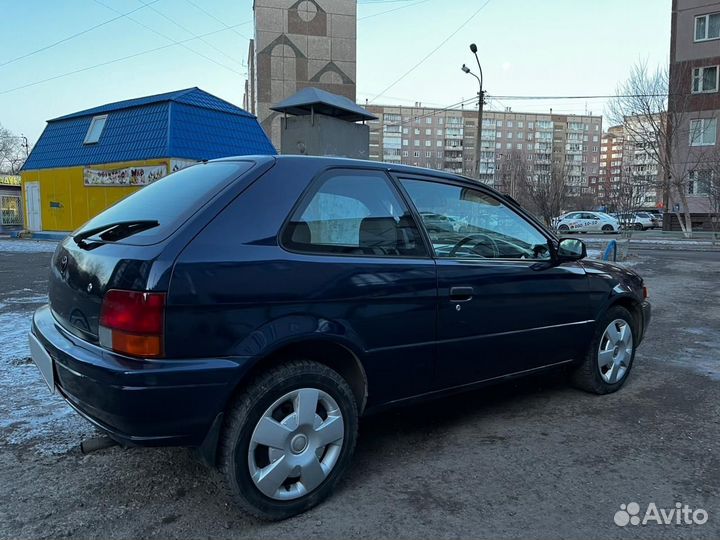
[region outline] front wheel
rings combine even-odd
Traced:
[[[567,234],[569,233],[569,226],[565,224],[563,224],[558,227],[558,231],[562,233]]]
[[[626,381],[632,367],[635,355],[635,322],[628,310],[620,306],[613,306],[598,322],[594,337],[583,361],[573,373],[573,383],[579,388],[595,394],[605,394],[614,392],[620,389]]]
[[[231,406],[224,426],[219,453],[220,469],[229,490],[246,512],[262,519],[278,520],[287,518],[312,508],[329,495],[349,465],[357,438],[358,418],[357,406],[349,385],[339,374],[326,366],[315,362],[300,360],[279,365],[258,376],[239,396]]]

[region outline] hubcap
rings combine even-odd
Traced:
[[[344,421],[339,407],[333,398],[321,390],[310,388],[303,388],[289,392],[272,404],[261,417],[253,432],[248,452],[248,463],[250,475],[256,487],[267,497],[278,500],[291,500],[304,496],[318,487],[330,473],[338,461],[342,448],[344,432]]]
[[[625,377],[633,352],[633,341],[632,330],[627,322],[622,319],[616,319],[610,323],[603,334],[599,344],[598,357],[598,365],[599,371],[604,381],[610,384],[616,383]]]

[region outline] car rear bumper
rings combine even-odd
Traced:
[[[31,332],[51,359],[49,384],[79,413],[119,442],[128,445],[161,446],[197,446],[201,444],[250,364],[249,358],[150,360],[131,358],[116,354],[82,340],[67,332],[57,322],[47,305],[35,311]]]

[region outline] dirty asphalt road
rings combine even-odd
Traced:
[[[335,495],[320,507],[282,523],[268,524],[246,518],[217,487],[213,475],[182,449],[111,449],[83,456],[76,444],[94,431],[63,404],[50,398],[33,365],[27,363],[27,345],[16,336],[26,330],[31,311],[43,301],[49,253],[10,253],[0,248],[0,380],[3,396],[0,407],[0,537],[5,538],[198,538],[202,537],[325,538],[445,538],[468,537],[714,538],[720,536],[720,288],[720,253],[644,253],[629,262],[647,278],[655,317],[626,387],[612,396],[596,397],[569,388],[557,374],[516,382],[363,420],[353,467]],[[678,502],[708,511],[709,519],[705,525],[615,526],[613,516],[624,502],[671,508]]]

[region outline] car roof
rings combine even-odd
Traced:
[[[456,181],[460,181],[487,189],[504,198],[503,194],[489,186],[469,177],[444,171],[413,166],[383,162],[340,157],[326,156],[280,155],[275,156],[263,155],[245,155],[220,158],[211,161],[237,161],[256,160],[261,161],[272,160],[288,162],[295,162],[299,165],[310,165],[314,168],[319,169],[330,166],[343,167],[357,167],[409,174],[415,174]]]

